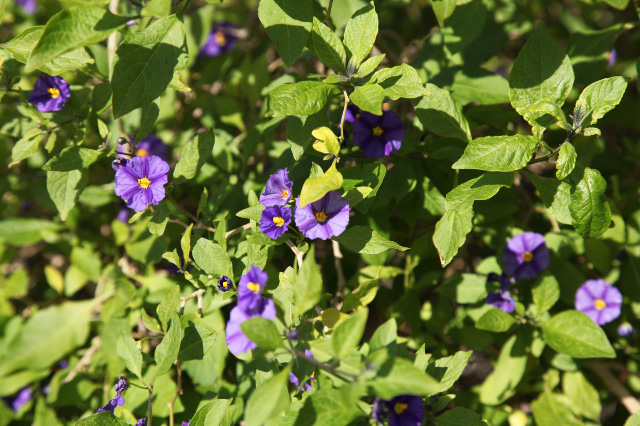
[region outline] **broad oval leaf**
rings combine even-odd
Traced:
[[[230,278],[233,278],[233,267],[228,254],[219,244],[204,238],[200,238],[196,243],[192,250],[192,254],[196,264],[208,274],[220,277],[224,275]]]
[[[356,11],[346,25],[344,36],[344,45],[349,56],[349,66],[356,70],[369,54],[375,42],[378,31],[378,16],[375,9],[374,3],[370,2],[368,5]]]
[[[611,209],[605,194],[607,185],[605,180],[598,171],[590,168],[585,168],[582,176],[577,184],[571,191],[569,208],[572,219],[572,224],[580,235],[585,238],[594,238],[603,234],[609,227],[611,223]]]
[[[472,169],[490,171],[500,171],[504,172],[520,170],[526,166],[541,143],[537,138],[530,136],[514,135],[512,136],[492,136],[474,139],[469,144],[465,150],[463,156],[451,167],[455,169]]]
[[[570,175],[573,170],[576,163],[577,155],[576,151],[573,145],[569,141],[565,141],[562,145],[559,152],[558,157],[556,164],[556,175],[557,179],[561,180],[565,178]]]
[[[396,249],[402,251],[408,250],[408,248],[400,245],[383,237],[377,231],[365,226],[357,225],[346,229],[343,233],[333,238],[345,247],[351,251],[364,254],[377,254],[385,251],[389,249]]]
[[[462,108],[458,102],[453,98],[448,90],[440,88],[427,82],[425,96],[414,102],[417,117],[426,129],[440,136],[457,138],[467,142],[472,139],[468,122],[462,112]]]
[[[624,77],[618,76],[600,80],[591,84],[584,89],[575,105],[574,117],[577,123],[583,127],[587,127],[594,124],[608,112],[618,105],[627,87],[627,83]]]
[[[547,344],[557,351],[575,358],[615,358],[615,351],[609,342],[606,335],[602,329],[584,313],[573,310],[568,310],[556,315],[548,321],[542,323],[543,337]]]
[[[265,28],[269,36],[274,43],[283,61],[287,67],[291,67],[302,52],[307,42],[312,28],[313,8],[313,0],[260,0],[258,8],[258,17]]]
[[[335,86],[317,81],[303,81],[303,82],[284,84],[277,87],[269,93],[269,107],[275,114],[282,115],[311,115],[323,109],[327,103],[329,97]]]
[[[340,189],[343,183],[343,178],[336,168],[336,162],[334,161],[330,168],[322,175],[314,178],[308,178],[304,183],[299,198],[300,207],[304,207],[308,204],[318,200],[325,196],[330,191]]]
[[[476,328],[493,332],[506,332],[516,321],[512,316],[498,308],[492,308],[481,316],[475,324]]]
[[[331,29],[315,17],[313,19],[313,29],[311,33],[311,46],[313,51],[320,60],[329,67],[338,72],[346,73],[346,53],[343,44]]]

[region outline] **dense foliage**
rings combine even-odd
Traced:
[[[637,348],[640,307],[640,103],[637,82],[640,7],[629,0],[506,1],[499,0],[0,0],[0,195],[0,424],[48,426],[204,425],[288,426],[315,425],[464,426],[640,425],[640,355]]]

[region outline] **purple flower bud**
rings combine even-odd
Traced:
[[[116,393],[119,395],[129,388],[129,384],[127,379],[123,376],[120,376],[118,381],[115,386]]]
[[[35,0],[17,0],[18,5],[23,9],[23,11],[29,14],[33,14],[36,12],[37,6],[37,1]]]
[[[112,163],[112,167],[116,172],[119,170],[121,166],[126,166],[128,161],[126,158],[122,157],[117,157]]]
[[[233,282],[226,276],[222,276],[221,278],[217,280],[218,284],[217,286],[220,291],[226,292],[233,288]]]
[[[297,340],[299,336],[299,335],[298,331],[294,329],[289,332],[288,337],[291,340]]]
[[[185,422],[183,421],[181,426],[189,426],[191,419],[189,421]]]
[[[627,322],[623,322],[618,326],[617,331],[618,335],[621,337],[628,337],[635,333],[633,332],[635,331],[632,325]]]
[[[145,426],[146,424],[146,418],[142,418],[140,419],[139,419],[135,425],[136,426]]]
[[[132,20],[128,21],[125,25],[128,27],[135,26],[133,25],[138,25],[138,22],[135,20]],[[146,419],[142,419],[145,421],[146,423]]]
[[[32,399],[32,392],[29,387],[25,387],[18,392],[14,397],[4,397],[3,399],[11,408],[15,412],[17,412]]]

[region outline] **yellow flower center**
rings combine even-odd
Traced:
[[[359,113],[358,112],[355,116],[355,118],[356,120],[360,118],[361,114]]]
[[[408,407],[408,405],[409,404],[405,403],[397,402],[394,407],[394,411],[398,414],[402,414]]]
[[[601,299],[598,299],[594,301],[594,305],[597,310],[602,310],[606,307],[606,303],[605,301]]]
[[[322,223],[326,222],[327,218],[327,216],[324,211],[324,210],[316,213],[315,214],[316,218],[318,222]]]
[[[276,226],[281,227],[284,225],[284,219],[281,217],[274,217],[273,220]]]
[[[283,198],[283,200],[286,200],[289,194],[289,191],[287,190],[283,190],[282,189],[281,194]]]
[[[229,287],[228,286],[228,280],[227,282],[226,280],[222,282],[222,286],[225,288]]]
[[[386,111],[390,109],[390,104],[386,102],[382,104],[382,108],[385,112]]]
[[[222,47],[226,45],[227,43],[227,39],[225,35],[225,34],[220,31],[217,31],[214,35],[215,40],[218,45],[218,46]]]
[[[140,157],[144,157],[148,155],[148,151],[144,149],[138,149],[136,153],[136,155]]]
[[[141,179],[138,179],[138,182],[140,186],[140,188],[147,189],[151,183],[147,177],[145,177]]]
[[[382,135],[384,131],[380,126],[375,126],[377,127],[373,128],[373,135],[378,137]]]
[[[60,92],[59,89],[55,88],[49,88],[48,91],[51,95],[52,98],[55,99],[60,96]]]
[[[531,252],[527,251],[526,252],[521,255],[521,256],[525,262],[530,262],[532,261],[534,256],[533,255]]]
[[[250,282],[247,285],[248,289],[257,294],[260,292],[260,285],[256,283]]]

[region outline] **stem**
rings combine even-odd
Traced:
[[[148,426],[152,426],[152,399],[153,385],[151,385],[147,387],[149,394],[148,401],[148,405],[147,424]]]
[[[172,198],[169,196],[165,197],[178,208],[181,212],[187,216],[195,223],[199,226],[205,226],[202,222],[197,219],[197,217],[192,214],[183,207]],[[215,228],[214,230],[211,232],[215,232]],[[212,229],[214,228],[209,228]]]
[[[113,61],[117,47],[117,38],[118,32],[116,31],[109,35],[107,45],[108,59],[109,73],[111,72]],[[109,6],[108,8],[110,12],[116,15],[118,14],[119,0],[110,0]],[[149,419],[149,426],[151,426],[151,419]]]
[[[246,224],[227,232],[225,235],[225,238],[228,239],[232,236],[240,233],[246,230],[251,229],[251,224],[249,223],[247,224]]]
[[[355,374],[343,371],[335,368],[331,366],[318,361],[313,358],[307,356],[302,352],[294,348],[292,353],[295,357],[299,357],[317,366],[322,369],[330,372],[336,375],[343,376],[349,378],[349,380],[354,381],[359,377]]]
[[[179,395],[183,394],[182,388],[181,369],[181,361],[176,359],[177,375],[177,389],[171,401],[167,404],[170,410],[170,426],[174,426],[174,404]]]
[[[115,150],[117,151],[114,151],[118,154],[125,155],[132,157],[135,155],[131,153],[129,153],[123,152]]]
[[[93,354],[99,349],[101,345],[101,341],[100,336],[96,336],[93,340],[93,344],[87,351],[80,360],[75,366],[67,375],[62,382],[62,384],[68,383],[75,378],[75,377],[82,369],[90,364]]]
[[[634,397],[631,394],[627,389],[610,371],[607,366],[601,363],[595,363],[588,366],[604,383],[612,394],[616,395],[620,401],[631,414],[633,414],[640,411],[640,402]]]
[[[298,268],[300,269],[302,268],[304,253],[298,249],[296,245],[291,242],[292,241],[288,239],[287,238],[286,243],[291,249],[294,253],[296,257],[298,265]]]
[[[344,289],[347,283],[345,277],[341,262],[343,258],[338,242],[332,239],[332,247],[334,258],[334,262],[338,277],[337,290],[336,295],[341,299],[344,294]]]
[[[350,101],[350,100],[345,89],[343,87],[343,92],[345,103],[344,105],[340,123],[339,122],[340,132],[340,137],[339,139],[341,144],[344,140],[344,124],[348,105]]]
[[[328,4],[327,14],[324,22],[331,30],[332,28],[330,21],[331,12],[332,8],[333,0],[329,0],[329,6]]]

